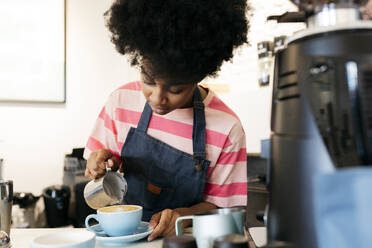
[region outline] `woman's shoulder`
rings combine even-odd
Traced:
[[[114,99],[121,98],[129,96],[134,96],[138,95],[139,96],[141,92],[141,88],[140,83],[139,81],[134,81],[122,85],[117,88],[111,92],[110,96],[109,94],[109,99]]]
[[[205,103],[206,109],[208,111],[212,111],[220,118],[222,117],[227,118],[230,122],[237,123],[235,122],[240,122],[240,120],[237,114],[223,101],[211,90],[209,90]]]
[[[131,91],[139,91],[141,90],[140,81],[132,81],[134,82],[129,82],[123,85],[122,85],[113,91],[115,92],[119,91],[121,91],[119,92],[128,90]]]
[[[108,99],[107,104],[108,104],[116,108],[134,109],[138,109],[135,107],[137,106],[144,101],[141,91],[140,81],[134,81],[134,82],[130,82],[123,85],[122,85],[114,90],[110,95]]]
[[[244,134],[243,126],[237,114],[225,103],[212,91],[209,91],[207,98],[209,98],[205,104],[206,108],[205,107],[206,115],[206,121],[209,128],[213,130],[226,135],[230,135],[232,133]]]

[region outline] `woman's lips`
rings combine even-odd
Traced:
[[[166,113],[168,109],[169,108],[161,107],[163,106],[158,106],[150,105],[153,111],[159,114]]]

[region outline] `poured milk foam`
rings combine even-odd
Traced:
[[[118,206],[113,206],[105,207],[98,210],[101,212],[109,213],[120,212],[127,212],[136,210],[140,209],[140,206],[128,205],[116,205]]]

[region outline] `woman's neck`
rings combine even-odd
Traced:
[[[197,86],[201,94],[202,100],[204,100],[208,94],[208,93],[207,89],[205,89],[202,87],[198,85],[199,86]]]

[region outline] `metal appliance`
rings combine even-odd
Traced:
[[[4,231],[8,236],[10,236],[12,211],[13,199],[13,181],[11,180],[2,180],[1,178],[0,183],[0,231]]]
[[[258,77],[259,86],[268,86],[270,83],[271,79],[271,75],[273,58],[272,53],[273,47],[273,43],[270,41],[262,41],[257,44],[258,56],[258,71],[259,79]]]
[[[12,222],[12,228],[30,228],[45,227],[38,224],[44,224],[41,217],[43,217],[35,210],[37,209],[36,204],[40,197],[34,195],[30,192],[15,192],[13,198]]]
[[[314,223],[312,195],[312,180],[318,173],[335,170],[342,167],[372,165],[372,25],[372,21],[361,21],[361,10],[366,1],[328,1],[292,0],[298,6],[300,11],[270,18],[282,22],[306,22],[308,28],[288,38],[286,48],[277,52],[275,58],[271,128],[272,129],[269,190],[269,209],[267,218],[268,240],[268,247],[284,247],[317,248],[317,240]]]
[[[3,168],[2,170],[3,166],[3,160],[4,162],[3,158],[0,158],[0,180],[3,179],[2,174]]]

